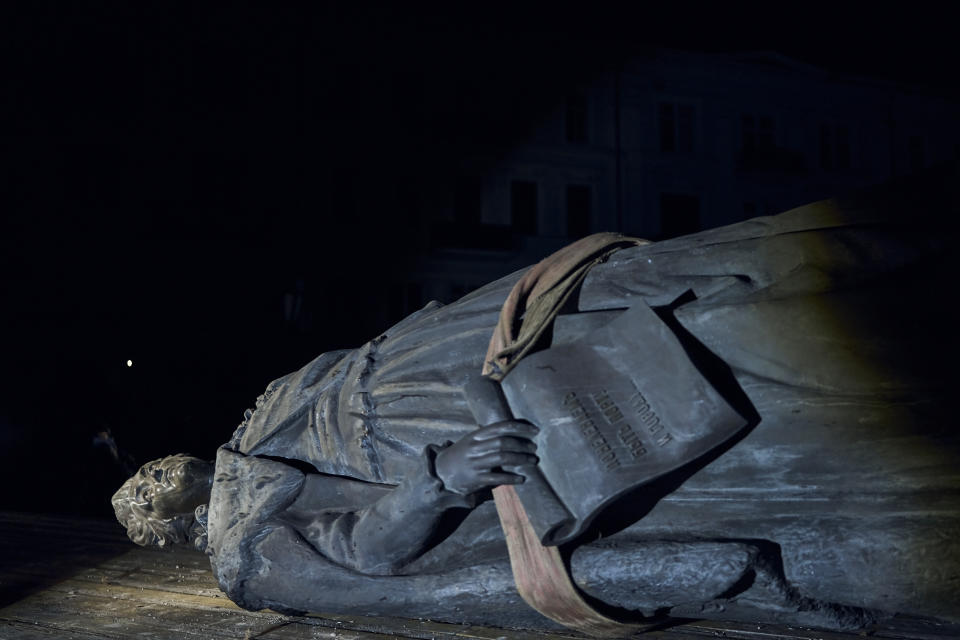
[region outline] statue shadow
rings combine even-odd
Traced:
[[[0,609],[63,581],[88,572],[102,564],[135,548],[115,521],[103,519],[5,511],[0,513],[0,550],[4,559],[0,565]]]

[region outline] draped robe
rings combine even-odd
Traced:
[[[960,576],[960,442],[949,402],[956,380],[956,316],[949,303],[957,283],[944,222],[957,214],[956,167],[916,180],[650,245],[623,249],[592,269],[578,294],[577,313],[647,304],[673,329],[728,371],[760,421],[714,459],[629,500],[567,552],[575,581],[584,592],[613,606],[639,612],[701,617],[779,620],[830,627],[857,626],[877,611],[931,615],[959,621],[960,611],[953,587]],[[218,456],[209,520],[209,555],[222,588],[236,603],[249,608],[423,617],[457,622],[551,628],[553,624],[526,607],[515,591],[493,504],[482,495],[463,497],[446,490],[431,468],[436,449],[476,429],[461,389],[479,369],[502,302],[522,271],[489,284],[446,307],[433,302],[358,349],[326,353],[270,385]]]

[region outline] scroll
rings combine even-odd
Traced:
[[[474,415],[481,427],[511,417],[529,421],[541,429],[536,439],[540,461],[535,470],[524,470],[527,481],[514,487],[542,544],[557,545],[573,540],[583,532],[603,509],[621,496],[680,467],[723,444],[748,424],[746,419],[734,410],[692,363],[676,336],[645,303],[641,302],[626,310],[598,315],[584,313],[557,317],[551,347],[525,356],[499,383],[480,377],[464,389]],[[587,332],[572,331],[565,330],[564,325],[584,324]]]

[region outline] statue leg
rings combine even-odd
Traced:
[[[613,538],[578,547],[570,558],[572,572],[577,585],[589,595],[624,613],[628,612],[648,617],[664,615],[676,618],[728,619],[800,624],[839,630],[860,628],[874,620],[877,614],[866,609],[827,602],[804,596],[785,579],[779,544],[764,540],[632,541],[620,541]]]

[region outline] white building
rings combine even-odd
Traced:
[[[460,163],[460,178],[436,192],[420,213],[433,228],[458,228],[479,246],[478,235],[501,240],[501,249],[470,248],[462,236],[435,235],[431,252],[408,274],[406,312],[429,299],[451,300],[484,283],[537,260],[573,239],[596,231],[615,230],[642,237],[660,239],[780,211],[960,157],[960,132],[957,103],[938,95],[884,81],[836,75],[772,52],[712,54],[659,50],[626,63],[621,70],[604,72],[558,101],[524,140],[491,162],[488,150]]]

